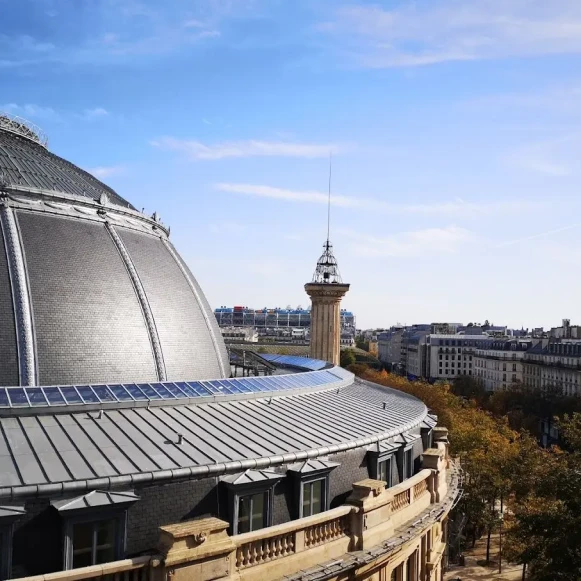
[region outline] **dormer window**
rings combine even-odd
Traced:
[[[275,486],[285,475],[269,470],[248,470],[242,473],[226,476],[222,481],[228,489],[229,520],[232,534],[236,535],[261,529],[272,525],[273,506]]]
[[[64,526],[63,560],[65,570],[75,568],[96,565],[122,559],[125,552],[126,530],[126,519],[127,509],[139,499],[133,492],[122,492],[92,491],[82,496],[71,499],[55,501],[51,503],[63,518]]]
[[[296,518],[302,518],[315,515],[325,511],[329,509],[330,500],[329,489],[329,476],[332,470],[338,466],[338,463],[322,460],[315,459],[302,462],[291,465],[288,469],[289,475],[294,479],[296,500],[295,509],[295,514]]]

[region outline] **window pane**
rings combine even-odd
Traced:
[[[96,522],[96,555],[95,564],[105,563],[115,560],[115,520]]]
[[[92,559],[93,527],[93,523],[78,523],[73,526],[73,568],[88,566],[93,564]]]
[[[302,517],[311,516],[311,487],[310,483],[303,483],[303,496]]]
[[[392,486],[391,485],[391,460],[389,457],[388,459],[378,463],[378,479],[385,481],[388,487]]]
[[[323,511],[323,480],[318,480],[310,484],[312,486],[311,490],[312,502],[311,504],[312,508],[311,515],[317,514]]]
[[[252,512],[251,519],[252,517],[251,530],[254,531],[263,528],[265,524],[265,499],[266,493],[253,495]]]
[[[413,474],[413,452],[411,448],[410,450],[406,451],[406,477],[408,478],[412,476]]]
[[[238,534],[245,533],[250,531],[250,514],[251,496],[245,496],[239,498],[238,513],[238,521],[237,532]]]

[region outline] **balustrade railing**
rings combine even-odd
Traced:
[[[46,574],[31,578],[24,578],[19,581],[25,581],[32,578],[36,581],[67,581],[71,580],[78,581],[150,581],[152,577],[151,573],[153,567],[159,566],[160,561],[154,557],[150,556],[145,556],[122,560],[103,564]]]
[[[413,496],[414,500],[416,500],[421,496],[429,491],[428,487],[428,483],[427,479],[425,479],[420,482],[415,484],[413,490]]]
[[[338,558],[345,553],[362,547],[361,531],[365,530],[368,515],[374,523],[370,528],[387,526],[390,517],[394,526],[400,526],[427,508],[436,498],[442,478],[432,469],[425,470],[386,491],[376,480],[362,481],[354,494],[353,502],[319,514],[251,532],[232,536],[227,536],[228,523],[215,518],[209,518],[182,524],[178,532],[171,530],[173,525],[162,527],[161,555],[140,557],[101,565],[48,574],[20,581],[162,581],[172,566],[197,566],[207,558],[225,557],[218,566],[224,579],[255,581],[264,578],[264,571],[286,571],[287,565],[279,562],[289,556],[290,570],[312,565],[330,558]],[[443,468],[443,456],[433,449],[431,454],[425,453],[424,462]],[[259,567],[273,562],[271,569]],[[373,501],[368,505],[364,504],[373,496]],[[189,527],[186,534],[181,528]],[[357,493],[370,495],[358,497]],[[413,509],[417,500],[417,510]]]
[[[304,540],[305,548],[309,548],[317,546],[349,534],[349,523],[348,516],[342,516],[329,521],[323,522],[309,527],[305,529],[305,538]]]
[[[410,488],[395,495],[392,502],[392,512],[396,512],[410,505]]]
[[[236,555],[236,568],[243,569],[284,557],[295,552],[296,545],[295,536],[295,531],[276,536],[264,538],[242,544],[237,548]]]

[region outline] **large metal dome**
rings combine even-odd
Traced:
[[[25,121],[0,114],[0,386],[52,385],[192,380],[224,377],[229,374],[227,353],[211,309],[194,277],[169,241],[169,232],[156,216],[148,217],[137,211],[113,190],[86,172],[48,151],[45,140],[38,130]]]

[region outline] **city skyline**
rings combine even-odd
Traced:
[[[303,283],[309,282],[326,236],[326,193],[329,152],[333,153],[332,240],[343,279],[352,286],[343,306],[356,314],[359,328],[441,321],[463,322],[487,320],[514,328],[559,325],[562,317],[574,316],[581,254],[578,243],[580,112],[581,80],[577,72],[581,42],[581,5],[571,0],[461,3],[451,0],[432,2],[295,2],[237,1],[175,2],[163,8],[153,1],[107,1],[92,5],[55,0],[45,3],[0,1],[6,27],[0,38],[1,110],[30,119],[47,131],[50,150],[92,172],[139,208],[159,212],[214,307],[221,305],[308,305]]]

